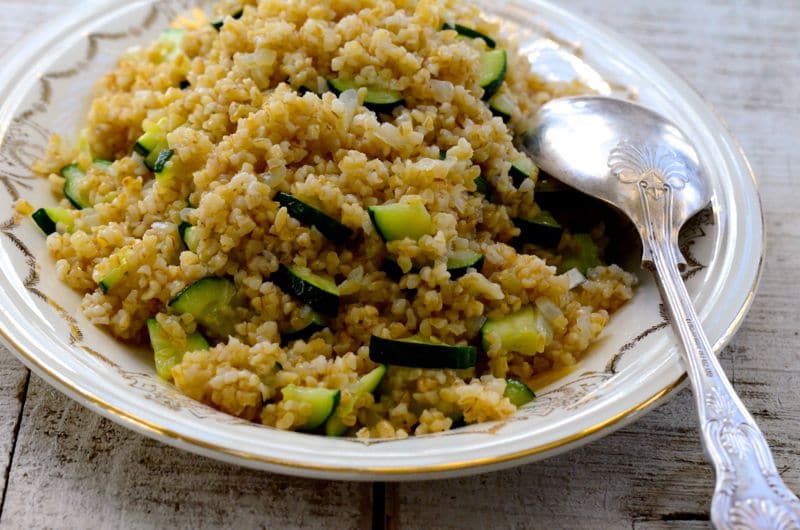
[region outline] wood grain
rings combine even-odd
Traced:
[[[366,484],[321,482],[280,476],[246,470],[173,449],[128,431],[90,412],[33,377],[29,389],[0,525],[9,528],[39,528],[56,526],[63,528],[279,528],[283,529],[324,527],[334,529],[369,528],[371,520],[371,486]]]
[[[604,23],[649,48],[689,81],[727,121],[743,145],[760,179],[769,236],[767,263],[759,295],[740,333],[722,355],[725,369],[772,444],[779,469],[790,486],[800,491],[800,341],[797,320],[800,309],[800,289],[794,277],[800,264],[800,230],[796,221],[799,201],[800,149],[795,145],[800,137],[800,45],[795,34],[800,21],[800,4],[795,0],[562,0],[558,3]],[[0,470],[11,466],[0,522],[1,527],[151,528],[166,527],[364,528],[371,525],[371,486],[297,480],[243,470],[180,452],[116,427],[50,389],[34,376],[27,386],[27,371],[0,349]],[[709,527],[707,513],[713,483],[697,437],[690,394],[684,391],[673,401],[629,427],[593,445],[547,461],[496,474],[442,482],[387,485],[385,524],[394,529],[437,528],[623,528],[646,529]],[[40,23],[72,5],[74,0],[0,1],[0,53]]]

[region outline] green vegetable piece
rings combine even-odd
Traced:
[[[68,210],[61,208],[41,208],[33,213],[31,217],[40,229],[47,235],[54,234],[57,230],[57,224],[61,223],[70,234],[74,229],[75,218],[73,214]]]
[[[481,53],[480,62],[480,71],[479,84],[484,90],[483,100],[490,100],[497,92],[503,83],[507,72],[507,55],[505,50],[494,50]]]
[[[554,218],[548,211],[541,210],[536,217],[529,219],[518,218],[514,220],[515,225],[521,230],[520,240],[525,243],[534,244],[546,248],[552,248],[557,247],[563,235],[564,229]]]
[[[480,271],[483,266],[485,257],[481,254],[470,250],[462,250],[453,253],[448,260],[447,267],[452,280],[458,279],[466,274],[470,269],[474,269]]]
[[[486,196],[490,195],[491,189],[488,180],[483,176],[479,176],[474,180],[476,187],[476,192]]]
[[[86,191],[81,189],[83,181],[86,179],[86,173],[76,164],[71,164],[62,168],[60,172],[62,177],[65,179],[64,186],[64,192],[65,196],[74,207],[79,210],[92,206]]]
[[[378,232],[385,241],[401,240],[406,238],[418,240],[425,235],[429,235],[433,229],[433,222],[430,214],[421,200],[410,200],[412,201],[369,207],[369,214]]]
[[[581,233],[572,235],[572,246],[566,251],[561,263],[558,268],[559,274],[564,273],[572,269],[576,269],[586,276],[589,269],[603,265],[603,262],[600,256],[600,250],[590,235]]]
[[[398,91],[372,86],[367,86],[367,94],[364,101],[364,105],[375,112],[389,113],[395,107],[404,103],[403,95]],[[352,89],[357,90],[361,87],[351,80],[336,79],[328,80],[329,87],[337,96],[346,91]]]
[[[534,400],[536,396],[534,392],[524,383],[516,379],[509,378],[506,380],[507,384],[506,389],[504,393],[504,397],[508,398],[512,404],[519,408]]]
[[[99,286],[105,295],[109,292],[121,282],[128,273],[130,269],[126,258],[123,257],[120,261],[119,265],[113,269],[100,281]]]
[[[186,337],[186,342],[180,345],[174,344],[166,334],[160,324],[154,319],[148,319],[147,326],[151,345],[154,352],[154,357],[155,365],[158,376],[165,380],[170,381],[172,377],[171,371],[173,367],[181,362],[185,354],[189,352],[209,349],[209,345],[205,338],[198,332],[192,333]]]
[[[314,334],[327,328],[328,326],[327,320],[317,312],[311,311],[308,316],[306,324],[297,329],[289,330],[281,334],[282,344],[287,344],[294,341],[301,340],[307,340],[313,336]]]
[[[512,178],[513,182],[516,187],[520,187],[527,179],[534,179],[538,177],[539,169],[528,157],[524,156],[513,162],[509,171],[509,174]]]
[[[182,222],[178,228],[181,239],[188,250],[192,252],[196,252],[199,245],[199,240],[196,234],[196,229],[190,224],[186,222]]]
[[[387,366],[381,365],[362,377],[348,388],[352,398],[346,406],[340,402],[334,413],[327,421],[325,427],[326,436],[342,436],[347,431],[348,427],[342,422],[341,418],[352,413],[356,401],[364,395],[375,392],[384,378],[387,372]]]
[[[504,350],[519,353],[523,355],[532,356],[543,352],[546,347],[553,339],[553,331],[550,325],[537,309],[529,307],[518,312],[498,318],[488,320],[484,325],[481,331],[481,339],[484,350],[489,352],[493,340],[499,340]]]
[[[386,339],[373,335],[370,342],[370,359],[375,363],[418,368],[445,369],[464,369],[474,367],[477,363],[477,349],[471,346],[450,346],[421,339],[414,337],[397,340]]]
[[[170,302],[169,307],[178,314],[191,314],[198,323],[207,331],[220,338],[226,338],[235,333],[233,318],[233,302],[236,295],[236,288],[232,280],[228,278],[210,277],[199,280],[182,291]]]
[[[281,390],[283,399],[310,404],[312,412],[304,424],[299,427],[299,430],[306,431],[311,431],[321,426],[332,415],[340,400],[340,391],[325,388],[313,387],[301,387],[294,385],[288,385]]]
[[[326,315],[334,316],[338,314],[339,302],[339,289],[332,279],[315,274],[308,270],[297,267],[287,266],[281,264],[278,271],[272,277],[272,281],[285,292],[297,298],[314,310]]]
[[[274,200],[287,209],[290,215],[305,225],[314,227],[327,238],[336,243],[342,243],[352,237],[353,231],[335,219],[307,203],[287,193],[279,192]]]
[[[493,96],[489,101],[489,107],[493,114],[501,118],[506,124],[512,119],[515,103],[507,94],[500,92]]]

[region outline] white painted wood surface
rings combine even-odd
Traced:
[[[381,487],[293,479],[244,470],[180,452],[121,429],[58,394],[24,369],[9,353],[0,348],[0,470],[4,475],[0,523],[2,528],[364,528],[385,525],[391,528],[705,528],[713,476],[703,462],[688,391],[632,426],[586,448],[541,463],[491,475],[434,483],[386,485],[384,514]],[[600,20],[651,49],[696,87],[727,121],[740,140],[760,178],[769,235],[767,266],[758,298],[740,333],[723,354],[724,365],[747,405],[753,411],[774,448],[777,464],[790,486],[800,491],[800,291],[796,277],[800,261],[800,88],[800,2],[794,0],[563,0],[559,4]],[[74,5],[74,0],[0,0],[0,54],[43,22]]]

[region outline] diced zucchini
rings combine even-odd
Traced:
[[[228,278],[210,277],[200,280],[187,287],[182,291],[169,303],[169,307],[174,311],[181,314],[191,314],[194,318],[204,329],[220,338],[226,338],[234,333],[234,325],[232,321],[233,301],[236,294],[236,289],[232,280]]]
[[[154,319],[148,319],[147,326],[150,340],[154,355],[155,365],[158,376],[167,381],[172,379],[171,371],[173,367],[181,362],[185,354],[189,352],[209,349],[209,345],[205,338],[198,331],[187,336],[185,343],[178,345],[171,341],[164,331],[161,325]]]
[[[491,189],[488,180],[483,176],[479,176],[474,180],[476,187],[476,192],[486,196],[490,194]]]
[[[551,248],[558,246],[563,234],[564,229],[553,217],[548,211],[541,210],[538,215],[530,219],[518,218],[514,220],[515,225],[521,230],[520,241],[537,245],[542,247]]]
[[[72,212],[62,208],[42,208],[35,211],[31,217],[40,229],[47,235],[52,234],[56,232],[58,223],[61,223],[70,234],[74,229],[74,224],[75,220]]]
[[[166,133],[165,129],[167,122],[165,118],[162,118],[157,124],[143,133],[134,145],[134,151],[140,155],[146,158],[154,151],[160,151],[159,146],[165,143],[166,139]]]
[[[338,404],[340,399],[340,391],[336,390],[318,387],[301,387],[294,385],[289,385],[281,389],[284,400],[289,400],[309,404],[311,407],[311,414],[303,425],[299,426],[299,430],[306,431],[311,431],[321,426],[332,415]]]
[[[274,200],[287,209],[290,215],[305,225],[314,227],[332,242],[341,243],[349,239],[353,235],[353,231],[335,219],[329,216],[320,210],[301,200],[287,193],[279,192]]]
[[[100,281],[99,286],[101,288],[102,292],[106,294],[122,281],[128,273],[130,269],[126,258],[124,255],[120,260],[119,264],[113,269]]]
[[[165,43],[166,51],[163,57],[164,61],[171,62],[175,60],[182,51],[181,46],[185,32],[183,29],[173,28],[168,28],[162,33],[161,40]]]
[[[447,156],[447,151],[445,150],[440,150],[439,153],[439,159],[443,161],[446,160]]]
[[[476,30],[457,24],[452,25],[445,23],[442,28],[442,30],[454,30],[460,35],[473,39],[482,39],[490,49],[494,49],[496,46],[495,40]]]
[[[447,268],[453,281],[465,275],[469,269],[475,269],[480,271],[483,266],[484,258],[482,254],[469,250],[455,251],[448,259]]]
[[[405,202],[369,207],[369,214],[378,232],[385,241],[401,240],[406,238],[418,240],[422,237],[431,233],[433,229],[433,222],[431,216],[421,199],[416,199]]]
[[[477,349],[471,346],[451,346],[433,342],[414,337],[397,340],[393,340],[372,336],[369,349],[371,360],[376,363],[417,368],[446,369],[464,369],[474,367],[477,363]]]
[[[345,405],[340,403],[333,414],[327,421],[325,427],[326,434],[329,436],[342,436],[347,431],[348,427],[342,422],[341,418],[352,413],[355,404],[362,396],[376,391],[383,379],[387,371],[386,365],[381,365],[362,377],[347,389],[353,398]]]
[[[285,331],[281,336],[282,342],[285,344],[298,340],[307,340],[313,336],[316,333],[328,327],[327,319],[315,311],[309,311],[305,324],[295,329]]]
[[[225,17],[222,17],[211,22],[211,26],[218,31],[220,31],[224,25]],[[231,15],[231,18],[236,19],[240,19],[243,15],[243,10],[240,10]]]
[[[534,392],[524,383],[516,379],[508,378],[506,388],[504,395],[514,405],[519,408],[534,400],[536,396]]]
[[[505,50],[494,50],[481,53],[480,60],[480,71],[479,84],[484,90],[483,100],[490,100],[497,92],[503,83],[507,72],[507,55]]]
[[[364,101],[364,105],[375,112],[381,112],[388,113],[395,107],[404,103],[403,95],[400,92],[379,87],[371,86],[367,86],[367,94]],[[347,90],[353,89],[357,90],[361,87],[351,80],[333,79],[328,81],[329,87],[337,96]]]
[[[584,275],[586,275],[588,270],[603,264],[600,254],[600,250],[589,234],[579,233],[581,234],[573,234],[570,246],[565,250],[563,259],[558,269],[561,274],[572,269],[576,269]]]
[[[506,94],[501,92],[493,96],[489,101],[489,107],[493,114],[501,118],[507,124],[512,118],[515,102]]]
[[[197,236],[195,227],[186,222],[182,222],[178,228],[180,236],[185,245],[188,250],[192,252],[196,252],[199,245],[199,241]]]
[[[76,164],[71,164],[62,168],[60,172],[62,177],[65,179],[64,186],[64,194],[71,204],[79,210],[93,206],[92,205],[85,190],[81,190],[82,182],[86,177],[86,173]]]
[[[513,182],[516,187],[520,187],[527,179],[537,179],[539,171],[537,166],[526,156],[523,156],[513,162],[509,171],[509,174],[512,178]]]
[[[339,306],[339,291],[337,285],[332,279],[315,274],[308,270],[281,264],[278,271],[272,277],[272,281],[285,292],[294,296],[314,310],[326,315],[337,315]]]
[[[505,350],[519,353],[528,356],[532,356],[543,352],[546,347],[553,339],[553,331],[550,325],[540,312],[532,307],[528,307],[518,312],[495,319],[489,319],[481,329],[481,338],[484,351],[490,351],[493,341],[500,341],[501,347]]]

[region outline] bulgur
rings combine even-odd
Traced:
[[[338,419],[350,434],[362,437],[397,437],[445,431],[461,423],[476,423],[509,417],[517,408],[504,393],[508,376],[527,381],[542,373],[574,365],[606,325],[610,314],[632,297],[635,278],[615,265],[592,267],[584,284],[572,289],[568,275],[558,273],[560,253],[513,244],[519,233],[513,219],[536,216],[536,174],[515,185],[510,166],[524,155],[514,145],[531,113],[550,98],[587,91],[579,85],[550,85],[538,77],[498,27],[481,16],[474,7],[451,0],[221,0],[209,21],[178,19],[173,36],[125,53],[115,68],[96,84],[85,133],[75,148],[56,137],[35,170],[47,176],[64,209],[77,203],[64,195],[63,167],[74,163],[84,175],[76,192],[88,205],[74,212],[74,229],[61,225],[46,241],[60,279],[84,295],[82,309],[88,319],[125,341],[146,341],[147,319],[155,319],[169,343],[185,346],[188,336],[203,330],[213,346],[187,353],[170,369],[176,387],[189,396],[233,415],[282,429],[303,429],[312,414],[310,404],[281,397],[287,385],[338,389]],[[354,390],[359,378],[377,367],[370,357],[371,336],[398,339],[414,336],[453,346],[476,343],[486,319],[499,318],[532,307],[548,318],[551,335],[541,353],[510,351],[490,333],[477,366],[459,370],[390,366],[377,394]],[[308,323],[308,305],[272,280],[282,264],[334,279],[340,298],[339,310],[310,337],[286,342],[281,336]],[[179,292],[205,278],[231,278],[236,298],[225,317],[232,327],[225,337],[189,314],[175,312],[170,305]],[[369,207],[420,201],[430,214],[430,229],[421,237],[383,241],[370,217]],[[502,91],[508,107],[507,124],[482,99],[480,60],[492,40],[509,55]],[[313,206],[356,234],[347,244],[336,244],[275,201],[277,191],[313,199]],[[144,132],[163,130],[169,178],[159,178],[133,148]],[[466,249],[482,255],[481,264],[455,279],[448,269],[448,256]],[[376,111],[365,104],[372,86],[403,97],[401,105]],[[442,26],[457,23],[492,38],[467,39]],[[333,94],[326,83],[334,78],[351,80],[359,89]],[[401,269],[396,279],[381,268],[387,256]],[[483,176],[492,192],[478,193],[476,178]],[[185,227],[192,227],[192,244],[186,243]],[[560,249],[571,242],[567,232]]]

